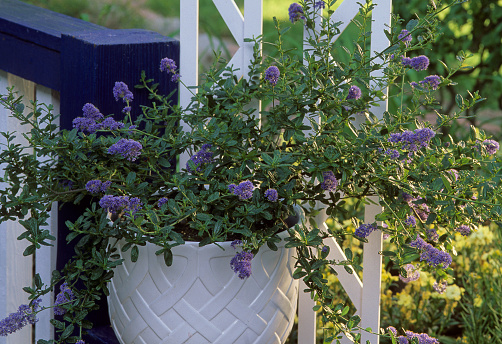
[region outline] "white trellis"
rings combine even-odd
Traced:
[[[380,326],[380,294],[382,261],[379,253],[382,249],[382,233],[377,231],[372,233],[368,239],[368,243],[364,244],[363,259],[363,283],[356,274],[348,274],[343,268],[335,267],[338,273],[338,278],[357,310],[362,319],[361,326],[365,328],[370,327],[377,332]],[[263,14],[263,0],[244,0],[244,16],[233,0],[212,0],[240,48],[228,64],[240,69],[240,75],[246,75],[247,67],[252,56],[253,48],[252,43],[243,42],[245,38],[252,38],[262,34]],[[199,0],[181,0],[180,41],[180,72],[186,84],[196,86],[198,77]],[[381,51],[388,47],[388,41],[383,31],[390,25],[392,0],[374,0],[375,7],[372,11],[371,53],[373,57],[376,51]],[[314,304],[309,295],[304,293],[300,293],[298,316],[299,321],[298,342],[304,344],[315,343],[316,329],[315,314],[312,310]],[[343,22],[339,28],[342,32],[358,13],[360,6],[355,0],[344,0],[331,17],[332,23]],[[325,243],[330,246],[330,255],[327,259],[346,260],[344,252],[335,240],[331,239]],[[376,204],[365,206],[365,223],[374,222],[376,214],[380,212],[380,207]],[[383,101],[371,108],[371,112],[381,119],[387,108],[387,101]],[[189,104],[192,92],[180,87],[180,105],[185,106]],[[374,334],[363,332],[361,342],[369,340],[373,343],[378,343],[379,337]],[[316,223],[324,225],[327,217],[324,212],[316,217]],[[180,162],[182,167],[186,161],[187,157],[181,157]],[[372,76],[377,76],[383,72],[376,71]],[[351,342],[346,337],[343,342]],[[371,199],[376,203],[377,199]]]

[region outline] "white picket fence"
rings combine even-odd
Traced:
[[[0,319],[17,310],[18,305],[28,302],[22,288],[31,284],[34,273],[39,273],[44,281],[50,281],[51,272],[55,267],[55,248],[44,247],[36,252],[35,257],[22,257],[26,242],[15,239],[24,231],[18,223],[9,222],[0,224]],[[364,270],[362,282],[356,274],[349,274],[343,269],[336,268],[340,282],[362,318],[362,328],[370,327],[374,330],[378,331],[380,314],[381,257],[378,253],[382,248],[382,235],[379,231],[371,233],[368,243],[364,245],[363,262]],[[263,14],[263,3],[259,0],[245,0],[243,14],[233,0],[212,0],[223,18],[239,47],[229,63],[240,70],[240,75],[246,75],[247,66],[253,55],[253,43],[244,42],[245,38],[257,37],[262,34]],[[186,85],[197,85],[198,75],[199,0],[180,0],[181,15],[180,40],[180,72]],[[59,93],[27,80],[0,71],[0,90],[13,85],[25,96],[25,102],[32,98],[47,104],[53,104],[56,114],[59,109]],[[0,344],[15,344],[34,343],[40,338],[48,339],[53,336],[52,328],[48,324],[53,312],[46,311],[39,314],[40,321],[35,326],[26,328],[8,337],[0,337]],[[373,3],[377,5],[373,11],[371,51],[381,51],[389,45],[383,31],[390,22],[391,0],[374,0]],[[316,336],[315,314],[311,308],[315,305],[308,294],[300,293],[298,313],[299,324],[298,343],[305,344],[314,344]],[[333,22],[343,21],[342,30],[348,25],[349,21],[357,15],[359,7],[355,0],[344,0],[339,6],[332,18]],[[0,131],[17,131],[19,140],[24,129],[8,117],[8,111],[0,107]],[[325,243],[331,247],[329,259],[346,260],[344,252],[334,240],[329,240]],[[371,205],[366,207],[364,222],[373,222],[375,216],[380,210],[378,206]],[[191,97],[190,91],[182,87],[179,91],[181,106],[187,105]],[[362,332],[362,342],[369,340],[373,343],[378,343],[378,335]],[[57,225],[57,216],[51,216],[50,229],[52,233],[56,237]],[[386,104],[370,109],[375,114],[381,117],[386,109]],[[326,214],[320,214],[315,221],[325,226]],[[49,305],[51,298],[46,297],[42,305]],[[181,157],[181,167],[188,157]],[[342,341],[348,343],[345,337]]]
[[[16,312],[19,305],[28,303],[27,295],[21,288],[31,285],[34,274],[39,273],[45,283],[50,282],[51,274],[56,266],[56,246],[52,247],[43,246],[32,256],[24,257],[23,252],[27,245],[27,241],[20,241],[16,238],[25,230],[19,223],[11,221],[0,224],[0,319],[12,312]],[[7,87],[15,86],[16,90],[25,97],[23,103],[28,108],[30,100],[36,100],[42,103],[53,104],[55,113],[59,113],[59,94],[45,87],[36,84],[28,80],[0,71],[0,93],[5,94]],[[35,342],[39,339],[52,338],[53,334],[49,321],[53,316],[52,309],[39,314],[39,322],[34,326],[29,326],[22,330],[6,337],[0,337],[0,344],[18,344]],[[8,110],[0,106],[0,131],[17,132],[16,142],[21,143],[25,142],[22,134],[26,132],[26,127],[22,126],[9,116]],[[57,230],[57,217],[55,213],[56,206],[52,208],[53,214],[49,222],[49,229],[52,235],[56,236]],[[44,298],[41,304],[43,306],[51,306],[53,295]],[[5,144],[5,138],[1,137],[0,141]],[[0,173],[4,173],[0,165]]]

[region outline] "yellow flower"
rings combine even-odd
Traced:
[[[480,295],[479,294],[477,295],[476,296],[474,300],[474,307],[481,307],[481,306],[483,303],[483,301]]]
[[[456,285],[449,285],[446,289],[445,293],[445,297],[448,299],[458,301],[461,299],[461,296],[463,292],[462,288],[460,288]]]
[[[414,308],[415,304],[412,296],[406,293],[399,293],[398,296],[398,305],[404,306],[406,308],[410,307]]]

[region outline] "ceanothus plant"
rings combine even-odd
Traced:
[[[52,320],[60,336],[53,343],[83,341],[72,334],[73,328],[88,329],[87,313],[96,308],[96,300],[108,293],[107,284],[120,261],[109,238],[124,240],[134,262],[138,257],[138,247],[148,242],[156,244],[167,265],[172,265],[172,248],[188,241],[199,241],[201,246],[230,240],[237,253],[229,266],[243,279],[249,277],[254,255],[263,244],[275,249],[281,232],[288,229],[287,247],[297,248],[296,279],[302,279],[317,302],[324,322],[334,324],[332,333],[325,333],[328,342],[344,332],[359,341],[358,316],[348,316],[344,304],[336,304],[323,276],[326,267],[342,265],[352,273],[362,268],[351,252],[345,261],[328,260],[327,237],[341,242],[347,236],[354,236],[364,243],[372,232],[381,231],[397,248],[383,253],[400,266],[403,281],[414,279],[422,268],[436,273],[438,290],[442,290],[455,253],[454,232],[469,235],[482,221],[500,221],[502,198],[500,189],[501,161],[497,155],[499,144],[474,127],[468,140],[456,142],[441,131],[463,116],[464,112],[483,99],[476,93],[456,96],[458,111],[445,114],[434,96],[437,90],[449,84],[451,76],[464,67],[465,54],[459,53],[458,64],[447,69],[448,74],[439,76],[428,70],[429,59],[418,52],[438,37],[438,13],[459,1],[448,4],[436,2],[424,16],[405,24],[395,17],[395,25],[386,32],[390,42],[389,48],[374,55],[369,52],[367,27],[373,6],[369,1],[360,8],[359,36],[346,51],[348,63],[333,60],[340,23],[330,22],[333,4],[322,1],[300,1],[289,6],[290,21],[310,29],[309,49],[299,55],[283,49],[284,30],[277,21],[276,57],[262,57],[259,50],[261,37],[255,38],[254,56],[246,78],[236,78],[233,68],[210,68],[188,108],[181,108],[168,96],[158,94],[155,84],[143,74],[138,88],[150,92],[153,102],[132,120],[130,104],[135,96],[123,82],[117,82],[110,96],[125,103],[122,122],[102,114],[94,104],[85,104],[71,131],[58,130],[52,109],[33,103],[30,114],[26,114],[13,89],[0,100],[12,112],[12,116],[31,126],[26,148],[14,143],[14,133],[2,133],[6,140],[0,153],[5,188],[0,191],[0,221],[19,219],[26,231],[21,237],[31,243],[24,253],[28,255],[55,239],[43,228],[53,202],[85,204],[86,210],[74,223],[67,223],[70,233],[67,240],[75,242],[75,255],[61,272],[56,272],[46,286],[37,275],[34,286],[29,288],[32,312],[16,318],[30,322],[40,299],[62,281],[56,307],[64,321]],[[334,218],[346,212],[345,201],[352,198],[365,205],[375,201],[383,209],[372,224],[353,218],[357,231],[323,229],[312,219],[321,209]],[[425,333],[399,332],[392,327],[385,334],[402,343],[438,343]],[[164,58],[159,67],[166,77],[184,84],[174,61]],[[381,119],[370,110],[389,97],[400,99],[398,107],[385,111]],[[291,227],[286,219],[300,205],[311,220]],[[176,156],[186,151],[192,155],[185,166],[175,167]],[[1,322],[0,333],[9,333],[18,328],[7,321]],[[179,130],[179,120],[187,124],[188,132]],[[325,12],[317,28],[313,18]]]

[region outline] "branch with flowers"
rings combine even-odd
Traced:
[[[455,249],[454,233],[470,234],[482,222],[502,220],[501,162],[497,154],[500,145],[475,127],[469,140],[458,142],[440,132],[483,99],[476,93],[457,97],[458,112],[444,114],[434,95],[455,72],[464,68],[465,55],[459,55],[459,65],[449,67],[446,77],[428,73],[429,58],[416,52],[438,37],[438,13],[459,1],[442,4],[404,26],[398,17],[387,33],[391,47],[371,58],[364,24],[352,50],[347,49],[350,63],[332,61],[340,26],[328,19],[333,13],[332,5],[321,1],[302,1],[289,6],[290,20],[314,29],[308,39],[311,49],[302,56],[283,50],[282,40],[285,32],[277,21],[277,57],[262,57],[259,52],[260,37],[253,39],[256,46],[248,77],[238,79],[231,68],[209,70],[187,109],[177,106],[170,97],[158,94],[152,80],[143,75],[137,91],[149,91],[154,104],[142,106],[142,113],[130,114],[134,93],[122,82],[117,82],[112,93],[116,101],[124,101],[124,118],[121,122],[102,114],[94,104],[85,104],[71,131],[59,131],[53,122],[56,116],[36,103],[27,116],[13,90],[1,98],[14,117],[33,126],[25,148],[13,143],[13,133],[3,133],[7,140],[0,154],[5,173],[1,181],[9,186],[0,191],[0,222],[18,218],[27,231],[21,237],[31,242],[26,255],[55,239],[42,229],[52,202],[86,204],[87,209],[74,223],[67,223],[70,233],[67,240],[75,242],[75,257],[46,286],[39,281],[30,289],[31,311],[12,318],[32,322],[38,300],[63,281],[65,286],[58,306],[66,310],[62,320],[52,320],[60,335],[53,343],[76,342],[90,325],[84,316],[97,307],[96,300],[109,293],[107,283],[113,275],[113,268],[121,263],[111,239],[124,240],[134,262],[138,259],[139,247],[149,242],[159,246],[158,253],[169,267],[173,260],[172,249],[189,241],[199,241],[201,246],[230,240],[239,249],[229,267],[242,279],[250,276],[253,257],[263,244],[276,249],[280,232],[288,230],[287,247],[297,248],[296,278],[304,280],[325,322],[335,324],[325,340],[335,340],[341,331],[359,341],[359,318],[348,314],[344,305],[336,303],[323,275],[324,268],[342,264],[350,272],[361,269],[351,252],[347,261],[328,260],[329,248],[322,243],[329,236],[339,241],[351,234],[364,243],[372,231],[382,231],[396,250],[381,252],[401,268],[402,279],[414,279],[419,269],[434,273],[438,290],[444,289]],[[369,196],[378,196],[382,210],[375,223],[363,223],[354,217],[355,233],[322,229],[312,221],[289,226],[288,219],[299,204],[311,218],[322,208],[332,217],[343,211],[347,198],[369,203]],[[385,335],[400,343],[438,343],[426,333],[400,332],[390,327]],[[400,104],[379,119],[368,109],[388,97],[383,91],[388,88]],[[160,69],[172,80],[183,84],[174,61],[166,58],[160,62]],[[186,151],[193,154],[186,165],[176,169],[176,156]],[[360,15],[366,22],[374,6],[369,2],[361,6]],[[316,29],[313,19],[323,8],[327,14]],[[183,133],[177,126],[181,119],[190,129]],[[265,104],[259,113],[252,105],[258,100]],[[419,73],[420,80],[410,80],[410,69]],[[426,120],[424,114],[435,116],[435,123]],[[374,70],[383,70],[382,76],[372,76]],[[40,162],[36,156],[48,157]],[[78,327],[80,336],[72,333]]]

